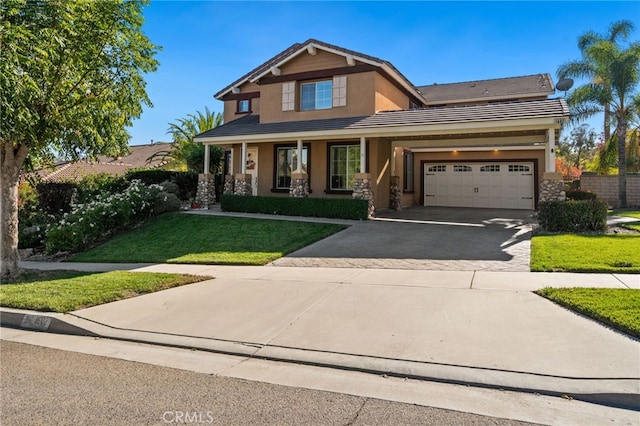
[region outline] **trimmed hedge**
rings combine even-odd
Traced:
[[[221,198],[221,207],[223,211],[298,216],[333,218],[359,220],[364,220],[368,218],[368,201],[359,199],[304,198],[255,196],[248,196],[225,194]]]
[[[553,232],[577,232],[602,231],[606,229],[607,205],[606,201],[588,200],[570,200],[566,201],[544,201],[539,203],[538,221],[543,230]]]
[[[596,194],[589,191],[585,191],[579,190],[575,189],[577,190],[570,190],[566,191],[566,198],[569,200],[596,200],[597,196]]]

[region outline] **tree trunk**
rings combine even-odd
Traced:
[[[18,145],[16,148],[13,143],[7,142],[3,142],[0,148],[0,174],[2,181],[1,188],[0,211],[0,232],[1,236],[0,253],[0,278],[2,281],[17,276],[19,272],[18,235],[18,188],[21,168],[29,148],[25,145]]]
[[[611,107],[609,103],[604,104],[604,124],[603,128],[604,132],[604,141],[605,143],[610,140],[611,134]]]
[[[627,194],[626,187],[627,189],[626,168],[626,123],[620,122],[616,130],[618,142],[618,172],[619,194],[619,208],[627,208]]]

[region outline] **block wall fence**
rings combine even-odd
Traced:
[[[593,192],[601,199],[605,201],[612,207],[618,207],[618,175],[612,176],[598,175],[594,173],[583,173],[580,179],[580,190]],[[628,207],[640,207],[640,175],[635,174],[631,175],[627,175],[627,203]]]

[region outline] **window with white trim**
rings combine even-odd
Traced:
[[[329,189],[334,190],[352,190],[355,182],[355,174],[360,173],[360,144],[355,145],[334,145],[330,146],[330,176]]]
[[[325,109],[329,109],[332,108],[333,102],[333,80],[327,80],[325,81],[321,81],[309,83],[302,83],[300,86],[300,110],[305,111]]]
[[[453,170],[455,172],[472,172],[472,167],[467,165],[454,165]]]
[[[446,165],[433,165],[435,166],[431,166],[428,168],[428,172],[446,172]]]
[[[296,146],[277,146],[275,156],[275,182],[274,187],[277,189],[290,189],[292,172],[296,172],[298,165],[298,151]],[[303,145],[302,154],[301,172],[308,174],[308,147]]]

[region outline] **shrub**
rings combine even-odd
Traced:
[[[189,200],[194,198],[197,190],[198,180],[198,174],[194,172],[175,172],[172,178],[172,182],[177,183],[179,190],[177,195],[180,200]]]
[[[125,190],[129,186],[129,182],[122,176],[115,176],[104,173],[99,174],[86,175],[77,184],[77,194],[75,200],[75,204],[83,204],[93,201],[98,195],[113,194],[121,192]]]
[[[139,180],[146,185],[159,184],[165,181],[171,181],[172,176],[174,172],[162,169],[132,169],[127,172],[125,176],[127,180],[131,182],[135,180]]]
[[[348,199],[309,198],[246,196],[226,194],[221,197],[221,207],[223,211],[228,211],[299,216],[334,218],[362,220],[368,217],[368,200]]]
[[[543,230],[553,232],[574,232],[601,231],[606,229],[607,203],[603,201],[591,200],[571,200],[567,201],[544,201],[539,203],[538,221]]]
[[[147,186],[135,179],[123,193],[97,196],[95,200],[88,203],[74,205],[70,213],[65,213],[59,222],[54,226],[49,227],[46,234],[46,248],[48,253],[54,253],[62,251],[78,251],[136,223],[149,217],[166,211],[179,209],[179,201],[175,195],[164,192],[161,186],[157,185]]]
[[[45,182],[43,183],[39,183],[36,187],[38,194],[39,206],[41,210],[48,214],[52,214],[57,215],[61,213],[69,212],[71,209],[72,202],[77,192],[77,186],[75,183],[67,182]]]
[[[584,191],[576,189],[572,190],[566,191],[566,198],[569,200],[594,200],[598,197],[597,196],[596,194],[589,191]]]

